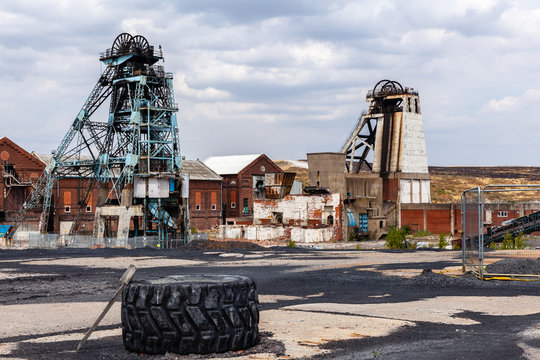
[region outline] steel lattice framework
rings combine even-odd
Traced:
[[[39,230],[46,231],[51,204],[53,185],[61,178],[83,178],[87,180],[81,201],[81,208],[85,207],[92,191],[97,185],[108,190],[104,205],[121,203],[122,189],[133,188],[134,177],[150,177],[165,173],[178,175],[182,165],[176,113],[178,108],[174,98],[172,74],[165,72],[159,61],[164,59],[160,46],[157,52],[143,36],[122,33],[115,40],[111,48],[100,54],[100,60],[105,64],[105,69],[53,155],[52,159],[40,177],[35,188],[17,215],[16,221],[8,236],[12,237],[28,209],[42,207]],[[109,97],[110,101],[108,119],[104,121],[90,121],[91,116]],[[145,204],[149,212],[170,226],[170,215],[157,215],[166,213],[153,204]]]

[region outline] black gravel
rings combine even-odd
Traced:
[[[171,266],[138,269],[135,280],[174,274],[236,274],[252,277],[256,281],[260,295],[287,295],[286,300],[262,304],[262,311],[303,304],[306,300],[323,303],[364,304],[384,303],[407,307],[408,302],[443,296],[462,296],[465,303],[468,296],[510,297],[523,295],[536,296],[540,293],[540,282],[482,281],[470,274],[454,277],[438,273],[448,266],[460,265],[460,253],[451,251],[445,261],[431,262],[428,252],[423,262],[409,262],[386,264],[361,264],[345,268],[309,268],[299,264],[308,262],[312,265],[320,261],[333,260],[337,262],[359,252],[355,250],[347,251],[277,248],[267,249],[268,253],[261,261],[249,265],[230,265],[231,258],[218,256],[223,251],[211,251],[201,243],[189,248],[169,250],[141,249],[134,250],[118,249],[75,249],[0,251],[0,269],[6,272],[31,274],[27,277],[0,280],[0,304],[65,302],[74,301],[109,301],[124,270],[105,267],[87,267],[72,265],[38,265],[26,261],[33,259],[62,259],[82,257],[110,258],[132,256],[195,260],[202,263],[184,267]],[[418,323],[413,327],[408,327],[384,337],[351,339],[329,342],[325,346],[330,352],[317,358],[354,359],[461,359],[473,357],[479,359],[515,359],[526,358],[523,350],[518,344],[525,342],[540,352],[540,341],[524,340],[519,334],[540,324],[540,306],[538,313],[525,316],[488,316],[482,313],[465,312],[455,315],[479,321],[479,325],[460,326],[449,324]],[[258,345],[244,352],[199,356],[179,357],[175,355],[153,356],[130,353],[125,350],[120,336],[89,340],[82,351],[74,353],[78,340],[59,342],[28,342],[36,336],[14,334],[0,340],[0,344],[18,342],[18,348],[3,356],[0,350],[0,358],[43,359],[192,359],[230,357],[250,355],[255,358],[265,353],[272,353],[277,357],[284,354],[283,344],[276,340],[271,333],[263,333]],[[384,275],[372,267],[381,270],[408,270],[416,268],[421,274],[411,279]],[[251,255],[266,250],[262,249],[233,248],[233,252]],[[387,251],[388,256],[407,256],[400,252]],[[77,333],[87,329],[72,329],[61,334]],[[50,333],[37,336],[55,335],[60,333]],[[276,266],[271,260],[280,260]],[[101,330],[113,327],[99,326]],[[358,321],[365,321],[364,317],[358,317]]]
[[[525,259],[512,258],[508,259],[504,259],[491,264],[486,267],[486,272],[496,274],[533,274],[540,275],[540,259]]]

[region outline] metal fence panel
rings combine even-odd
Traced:
[[[495,278],[508,279],[540,279],[540,273],[537,262],[540,257],[540,238],[533,233],[540,231],[540,201],[537,206],[531,205],[525,211],[525,206],[520,205],[519,211],[513,210],[514,214],[519,213],[518,217],[506,220],[500,224],[492,224],[491,208],[500,209],[497,202],[501,198],[496,194],[520,191],[533,191],[540,192],[540,185],[489,185],[483,188],[475,188],[464,191],[461,198],[462,220],[462,247],[463,267],[472,271],[483,279]]]
[[[474,272],[479,274],[481,270],[481,256],[482,248],[480,244],[482,233],[483,216],[481,202],[481,192],[479,187],[462,192],[462,204],[461,208],[462,214],[462,228],[463,232],[462,241],[462,258],[464,267]]]

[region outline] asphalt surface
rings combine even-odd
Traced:
[[[439,270],[460,265],[460,253],[455,251],[392,251],[318,250],[288,248],[216,250],[192,247],[172,250],[140,249],[134,250],[110,249],[1,250],[0,258],[0,311],[2,306],[89,302],[102,303],[108,301],[119,285],[118,280],[126,268],[109,265],[119,259],[145,259],[150,265],[138,269],[134,280],[176,274],[234,274],[248,276],[256,280],[260,297],[276,297],[275,301],[261,301],[261,321],[274,310],[306,305],[306,298],[315,309],[310,314],[324,314],[345,313],[359,322],[364,322],[367,316],[346,310],[348,306],[389,306],[398,310],[421,301],[460,297],[465,304],[470,299],[485,299],[485,311],[462,311],[450,317],[471,322],[464,325],[458,322],[448,323],[416,320],[413,326],[404,326],[384,336],[369,336],[349,337],[317,344],[324,352],[305,357],[318,359],[540,359],[540,332],[530,330],[540,329],[540,303],[531,304],[539,309],[526,314],[490,315],[491,301],[503,298],[531,297],[532,301],[540,299],[540,282],[481,281],[471,276],[451,277],[429,271],[420,274],[424,269]],[[56,331],[36,334],[3,331],[0,340],[0,359],[166,359],[243,358],[264,359],[270,354],[275,358],[296,358],[287,354],[286,345],[268,331],[262,331],[260,344],[246,351],[222,354],[180,356],[173,354],[155,356],[129,353],[124,349],[119,335],[90,339],[82,351],[74,352],[79,339],[69,335],[84,333],[85,327],[70,328],[62,326]],[[118,329],[119,324],[101,325],[98,330],[104,331]],[[178,260],[191,261],[189,266],[166,265]],[[383,312],[373,316],[383,320],[397,317]],[[404,272],[412,273],[410,279],[399,275]],[[387,262],[378,262],[375,258],[394,259]],[[0,319],[0,328],[10,326]],[[1,348],[15,343],[9,351]],[[66,313],[63,323],[69,320],[70,314]],[[88,318],[88,327],[95,320]],[[328,303],[334,304],[332,308],[325,308]]]

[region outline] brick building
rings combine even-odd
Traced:
[[[222,224],[222,177],[217,174],[199,160],[184,160],[181,172],[189,175],[189,210],[191,226],[199,230],[209,229]]]
[[[209,157],[204,163],[223,178],[223,216],[227,223],[250,223],[253,218],[253,203],[254,195],[258,190],[258,185],[264,185],[264,175],[267,173],[283,173],[283,170],[264,154],[254,154],[252,155],[222,156]]]
[[[32,188],[32,184],[38,180],[45,167],[45,163],[22,148],[6,137],[3,137],[0,141],[0,172],[2,176],[0,183],[0,224],[5,225],[10,225],[27,197],[31,192]],[[37,228],[39,221],[39,211],[32,211],[27,214],[27,225],[30,229]]]

